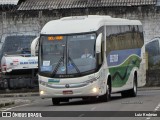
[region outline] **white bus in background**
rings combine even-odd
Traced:
[[[88,16],[82,16],[66,17],[48,22],[42,29],[40,34],[39,43],[39,84],[40,94],[41,98],[52,98],[53,104],[58,104],[63,101],[68,101],[73,98],[83,98],[83,99],[92,97],[94,98],[98,98],[103,101],[107,101],[111,98],[111,93],[115,93],[119,92],[123,96],[127,97],[128,96],[135,97],[137,93],[137,87],[144,86],[146,82],[145,45],[144,44],[143,31],[141,22],[137,20],[132,20],[116,18],[113,18],[109,16],[104,16],[90,15]]]
[[[145,44],[146,48],[145,46],[146,52],[148,52],[148,68],[151,70],[156,69],[160,69],[160,37],[155,37],[157,38],[154,38],[150,41]]]

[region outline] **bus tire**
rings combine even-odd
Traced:
[[[53,105],[59,105],[60,104],[60,100],[55,98],[52,98],[52,101]]]
[[[104,102],[106,102],[110,101],[111,97],[111,81],[109,81],[106,87],[106,93],[104,95],[100,96],[100,100]]]
[[[129,93],[130,97],[136,97],[137,95],[137,75],[134,75],[133,87],[130,91],[129,89]]]
[[[133,80],[133,88],[129,90],[125,91],[122,91],[121,93],[122,97],[136,97],[137,93],[137,75],[135,73]]]

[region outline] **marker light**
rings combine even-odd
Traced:
[[[44,91],[40,91],[40,94],[43,95],[44,93]]]
[[[50,41],[55,40],[62,40],[63,38],[63,36],[48,36],[48,40]]]
[[[49,36],[48,39],[49,41],[54,40],[54,37],[53,36]]]
[[[63,36],[56,36],[56,40],[62,40],[63,38]]]
[[[95,86],[92,90],[95,94],[98,90]]]

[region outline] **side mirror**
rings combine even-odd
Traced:
[[[100,53],[101,51],[101,47],[102,37],[102,33],[100,33],[97,38],[96,41],[96,53]]]
[[[32,41],[31,46],[31,54],[32,56],[36,56],[36,52],[38,49],[39,37],[37,37]]]

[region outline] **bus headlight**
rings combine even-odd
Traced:
[[[98,92],[98,88],[94,87],[92,90],[93,93],[97,93]]]
[[[42,89],[40,92],[40,95],[43,95],[44,93],[44,91]]]

